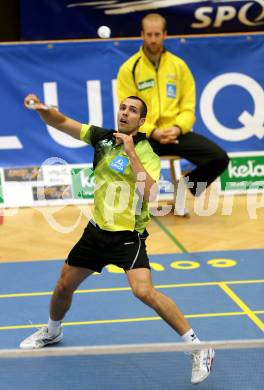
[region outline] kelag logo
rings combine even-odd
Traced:
[[[232,192],[237,193],[253,191],[259,191],[263,192],[264,184],[264,152],[246,152],[244,153],[239,153],[229,154],[230,162],[228,167],[225,171],[220,177],[220,187],[221,191],[228,192]]]
[[[72,177],[72,181],[73,195],[74,199],[86,199],[93,198],[94,191],[95,187],[95,181],[93,173],[93,170],[90,168],[73,168],[71,171]]]

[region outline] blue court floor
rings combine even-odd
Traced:
[[[252,339],[264,339],[264,250],[254,250],[209,252],[157,255],[150,256],[153,270],[152,274],[155,286],[176,301],[202,340]],[[188,389],[193,387],[190,383],[191,358],[181,353],[151,353],[114,356],[59,357],[26,359],[0,359],[0,390],[48,389],[111,389],[143,389]],[[138,343],[181,342],[180,337],[149,308],[135,298],[128,287],[125,274],[115,267],[109,267],[100,275],[93,275],[84,282],[74,296],[72,307],[64,321],[64,339],[60,346],[100,345]],[[44,261],[9,263],[0,263],[0,348],[17,348],[21,340],[33,332],[34,328],[46,323],[48,318],[49,300],[63,262],[59,261]],[[263,370],[264,350],[217,351],[213,373],[199,388],[204,389],[252,390],[264,388]]]

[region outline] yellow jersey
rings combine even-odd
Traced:
[[[145,124],[138,131],[145,132],[148,138],[155,128],[164,129],[168,128],[174,125],[180,127],[183,134],[191,131],[193,125],[195,121],[195,104],[196,96],[194,79],[190,70],[185,62],[180,58],[166,50],[162,53],[157,70],[148,58],[141,47],[139,51],[122,64],[119,70],[117,78],[117,93],[119,102],[123,101],[126,97],[134,95],[139,97],[144,100],[148,108],[148,112]]]

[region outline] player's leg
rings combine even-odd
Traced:
[[[139,268],[137,269],[133,269],[126,271],[127,277],[130,285],[135,296],[152,308],[180,335],[185,342],[199,343],[199,340],[181,311],[173,300],[155,289],[152,283],[150,270],[146,268]],[[191,382],[194,384],[198,384],[207,378],[211,371],[211,370],[215,352],[211,348],[207,350],[195,351],[192,354],[192,373]]]
[[[112,263],[124,269],[126,273],[129,284],[131,287],[134,295],[149,306],[153,308],[171,327],[181,335],[185,334],[190,329],[190,325],[182,313],[173,300],[155,289],[152,282],[151,274],[148,255],[147,254],[145,241],[148,236],[148,232],[146,230],[140,234],[136,231],[132,232],[120,232],[117,237],[114,254],[116,260]]]
[[[151,278],[151,273],[149,269],[145,268],[138,268],[126,271],[126,274],[134,295],[139,299],[152,308],[181,336],[187,332],[191,328],[188,322],[185,318],[181,311],[173,300],[154,288]]]
[[[64,264],[61,270],[61,274],[59,279],[54,290],[50,304],[50,318],[54,321],[61,321],[64,317],[66,313],[69,309],[71,305],[73,293],[81,283],[84,280],[95,271],[85,268],[72,266],[67,264]]]
[[[104,265],[105,264],[101,261],[102,253],[99,247],[100,245],[101,238],[98,234],[97,229],[91,222],[89,222],[81,238],[74,246],[71,250],[65,263],[61,270],[60,278],[59,279],[54,290],[50,305],[50,319],[53,321],[61,321],[71,305],[73,293],[81,283],[85,279],[95,272],[101,272]]]
[[[73,293],[82,281],[94,272],[89,269],[71,266],[65,263],[62,268],[60,277],[53,293],[50,305],[50,316],[48,326],[44,326],[21,342],[20,348],[25,349],[35,349],[42,348],[48,345],[57,343],[61,341],[63,337],[63,331],[61,322],[71,305]]]
[[[100,252],[97,251],[97,236],[95,233],[95,229],[91,223],[89,223],[80,239],[71,250],[65,263],[62,268],[60,277],[53,293],[50,305],[50,317],[48,322],[48,326],[44,326],[32,335],[25,339],[19,346],[26,349],[41,348],[48,344],[53,344],[62,340],[63,336],[63,332],[61,322],[71,305],[73,293],[83,280],[89,276],[94,272],[102,272],[103,264],[100,260]]]
[[[182,136],[177,145],[175,145],[181,149],[180,155],[193,163],[197,166],[192,170],[188,176],[188,180],[190,183],[194,183],[194,187],[189,189],[193,195],[200,195],[206,187],[207,187],[228,167],[229,159],[225,151],[216,144],[207,138],[194,132],[190,132]]]
[[[225,151],[216,144],[207,138],[194,132],[190,132],[179,137],[179,142],[176,144],[168,144],[162,145],[152,140],[149,140],[155,152],[159,155],[176,155],[186,159],[191,162],[196,166],[187,176],[189,183],[194,183],[194,185],[189,187],[190,190],[193,195],[200,195],[204,189],[208,186],[225,170],[228,165],[229,159]]]

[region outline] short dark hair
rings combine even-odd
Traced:
[[[137,96],[129,96],[126,98],[131,99],[137,100],[141,102],[140,117],[142,118],[146,118],[147,114],[147,106],[145,102],[140,98]]]

